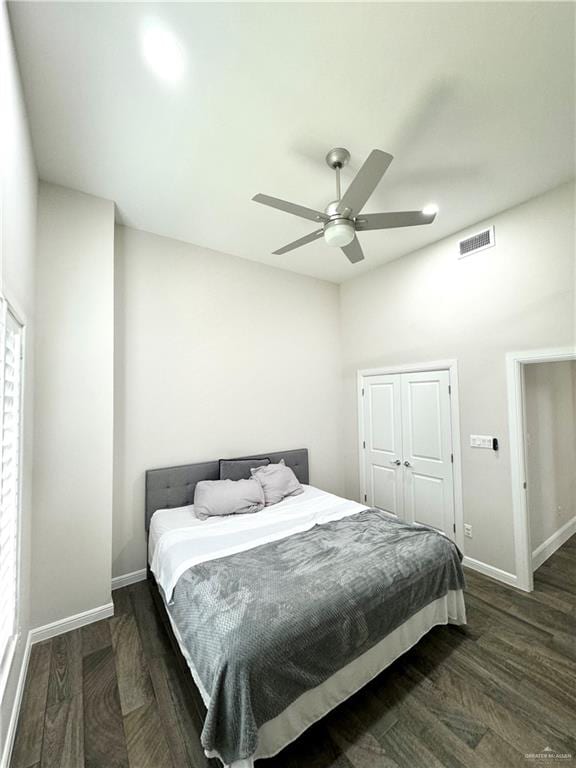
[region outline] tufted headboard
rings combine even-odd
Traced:
[[[146,471],[145,486],[145,526],[148,531],[151,518],[156,510],[191,505],[193,502],[196,483],[202,480],[217,480],[219,476],[219,460],[150,470]],[[298,449],[286,451],[265,453],[234,458],[247,459],[269,458],[272,463],[276,463],[283,459],[288,467],[292,468],[300,483],[309,484],[308,449]]]

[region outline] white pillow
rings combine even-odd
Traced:
[[[205,520],[210,517],[237,514],[253,513],[262,510],[265,504],[264,494],[261,486],[254,478],[235,480],[200,481],[195,485],[194,508],[196,517],[201,520]]]
[[[286,497],[301,494],[304,490],[298,480],[292,469],[286,466],[283,459],[277,464],[269,464],[265,466],[251,469],[252,477],[256,479],[262,487],[266,506],[270,506],[279,502]]]

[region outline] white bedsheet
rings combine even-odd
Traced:
[[[172,600],[172,593],[180,577],[188,568],[201,563],[236,553],[310,529],[314,526],[355,514],[367,508],[362,504],[336,496],[311,486],[304,486],[304,493],[288,498],[257,513],[224,517],[214,517],[202,522],[195,517],[193,506],[155,512],[151,519],[149,541],[149,561],[151,569],[168,602]]]

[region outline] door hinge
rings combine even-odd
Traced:
[[[364,501],[367,502],[367,494],[364,494]]]
[[[451,463],[454,463],[454,456],[452,452],[451,457]]]
[[[365,392],[364,388],[363,386],[361,393],[364,398]]]
[[[523,483],[523,489],[526,490],[527,488],[527,483],[525,480]]]
[[[365,450],[366,446],[366,442],[364,441],[363,441],[363,447]]]
[[[456,530],[456,526],[454,522],[453,527],[453,531],[455,534]]]
[[[451,385],[448,385],[448,392],[450,396],[451,393]]]

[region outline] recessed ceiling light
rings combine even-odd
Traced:
[[[431,216],[437,214],[439,210],[439,209],[438,205],[432,203],[427,205],[422,209],[422,213],[427,216]]]
[[[142,33],[142,49],[144,57],[150,68],[158,77],[164,80],[174,82],[180,79],[184,73],[186,61],[183,49],[174,35],[159,23],[155,22],[147,24]]]

